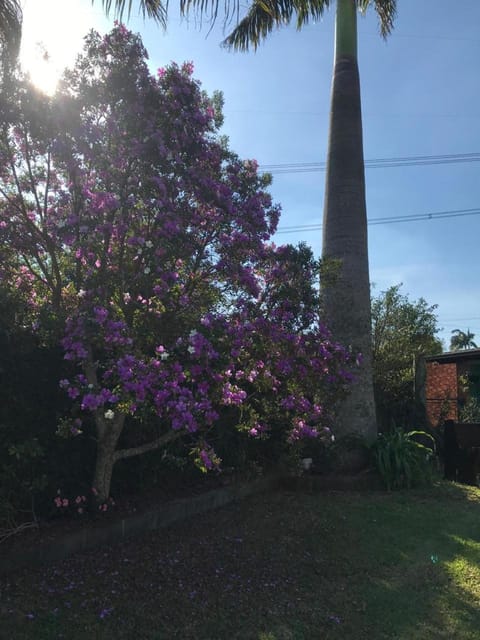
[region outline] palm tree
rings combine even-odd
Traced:
[[[474,341],[475,334],[471,333],[469,329],[465,332],[458,329],[454,329],[451,333],[456,335],[452,335],[450,342],[450,350],[455,351],[474,348],[478,348],[477,344]]]
[[[337,0],[335,42],[335,59],[333,75],[324,213],[322,257],[326,265],[335,265],[334,277],[322,278],[322,297],[324,314],[335,338],[363,355],[363,363],[351,393],[340,409],[336,427],[340,435],[355,431],[371,441],[376,435],[376,426],[371,353],[370,292],[368,258],[366,205],[359,74],[357,56],[357,10],[364,11],[373,4],[379,18],[381,35],[385,37],[391,32],[396,11],[396,0]],[[209,16],[211,21],[216,20],[221,3],[227,23],[234,19],[238,23],[224,42],[225,46],[238,50],[256,49],[260,42],[274,29],[289,23],[296,17],[296,25],[299,29],[309,21],[319,19],[334,0],[251,0],[246,16],[239,20],[239,12],[243,3],[239,0],[180,0],[181,11],[185,14],[190,10]]]
[[[22,12],[20,0],[0,0],[0,64],[2,68],[2,75],[8,74],[15,64],[20,49],[22,26]],[[152,18],[164,27],[166,26],[166,4],[160,0],[138,0],[138,6],[144,17]],[[101,0],[105,11],[108,16],[111,11],[112,7],[117,18],[122,21],[124,15],[130,16],[132,9],[132,0]]]

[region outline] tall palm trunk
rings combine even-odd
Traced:
[[[376,426],[372,368],[370,288],[369,277],[367,227],[360,89],[357,53],[356,0],[337,0],[334,72],[333,76],[323,229],[323,258],[338,260],[338,269],[333,278],[327,278],[322,286],[322,298],[326,319],[335,339],[362,354],[363,361],[349,396],[342,404],[337,417],[336,431],[340,436],[355,431],[370,440],[376,437]]]

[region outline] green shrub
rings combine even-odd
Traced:
[[[385,485],[388,490],[410,488],[431,482],[433,467],[432,462],[435,451],[435,441],[433,437],[424,431],[406,431],[397,428],[389,432],[379,435],[372,448],[375,465]]]
[[[459,411],[459,422],[468,423],[480,423],[480,401],[475,397],[471,397]]]
[[[85,438],[80,443],[60,438],[56,435],[57,420],[68,407],[67,398],[57,382],[68,373],[68,363],[64,360],[62,351],[57,347],[44,344],[19,322],[7,316],[7,311],[16,310],[10,300],[3,297],[0,290],[0,529],[12,527],[37,518],[42,519],[48,518],[54,510],[53,500],[59,487],[66,493],[83,492],[90,486],[90,461],[95,444]]]

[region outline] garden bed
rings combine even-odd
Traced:
[[[250,481],[239,482],[222,487],[222,481],[214,480],[177,492],[176,498],[160,489],[119,501],[114,509],[94,516],[63,518],[44,523],[40,526],[27,528],[10,537],[0,544],[0,574],[27,567],[33,567],[52,562],[63,560],[73,554],[98,547],[104,544],[113,544],[136,535],[167,526],[173,523],[225,505],[232,501],[254,493],[260,493],[278,485],[278,476],[270,476]]]

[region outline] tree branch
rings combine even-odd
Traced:
[[[136,447],[115,451],[114,458],[115,462],[121,459],[127,458],[143,454],[143,453],[157,449],[163,445],[180,438],[185,434],[185,430],[174,431],[172,430],[165,434],[164,434],[155,440]]]

